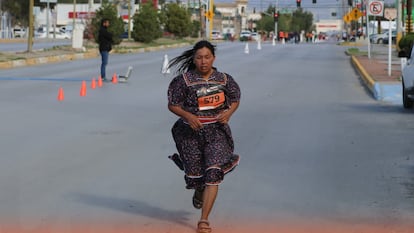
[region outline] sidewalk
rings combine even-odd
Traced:
[[[359,72],[363,81],[371,92],[374,98],[381,101],[390,102],[396,104],[402,104],[402,88],[400,79],[401,73],[401,58],[397,57],[397,53],[394,47],[391,50],[391,66],[389,66],[388,55],[388,45],[375,44],[371,46],[371,55],[369,59],[367,55],[361,55],[351,56],[351,62]],[[368,44],[364,41],[360,42],[350,47],[357,47],[361,51],[368,51]],[[391,73],[389,70],[390,67]]]

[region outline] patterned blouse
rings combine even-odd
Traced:
[[[214,70],[208,80],[204,80],[196,71],[189,71],[181,75],[175,77],[171,82],[168,89],[168,101],[169,105],[177,105],[182,107],[186,111],[199,116],[216,116],[222,111],[230,107],[231,103],[239,101],[241,95],[239,87],[232,76]]]

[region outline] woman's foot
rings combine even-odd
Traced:
[[[203,204],[203,199],[204,187],[202,188],[196,188],[194,192],[193,199],[192,198],[194,208],[199,209],[201,209]]]
[[[210,224],[208,220],[200,220],[197,225],[197,233],[211,233],[212,231],[212,227],[211,229]]]

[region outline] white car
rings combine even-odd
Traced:
[[[256,32],[252,32],[251,34],[251,38],[256,41],[260,40],[259,39],[259,34]]]
[[[414,103],[414,48],[413,50],[412,48],[410,57],[408,57],[408,60],[401,73],[402,77],[402,94],[403,104],[404,108],[408,109],[413,107]],[[399,54],[399,57],[407,57],[407,54]]]
[[[14,28],[13,30],[13,34],[14,38],[21,38],[26,37],[26,30],[23,28]]]
[[[66,32],[62,30],[55,31],[51,30],[49,32],[49,36],[48,38],[65,39],[71,39],[71,34]],[[36,35],[36,37],[41,38],[47,38],[47,35],[46,31],[42,31],[44,32],[38,32]]]
[[[250,40],[251,38],[251,32],[249,31],[242,31],[240,34],[240,39],[245,38],[245,40]]]
[[[384,39],[384,38],[388,38],[389,31],[387,30],[386,32],[378,34],[374,34],[370,35],[370,41],[371,43],[382,44]],[[396,35],[396,31],[392,31],[392,35]]]
[[[213,41],[214,40],[222,40],[223,38],[222,34],[218,31],[213,30],[211,33]]]

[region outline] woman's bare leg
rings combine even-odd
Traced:
[[[200,220],[207,221],[208,221],[209,215],[212,209],[217,196],[218,190],[218,185],[207,185],[204,191],[203,198],[203,203]],[[208,228],[208,223],[200,223],[201,226],[207,226]]]

